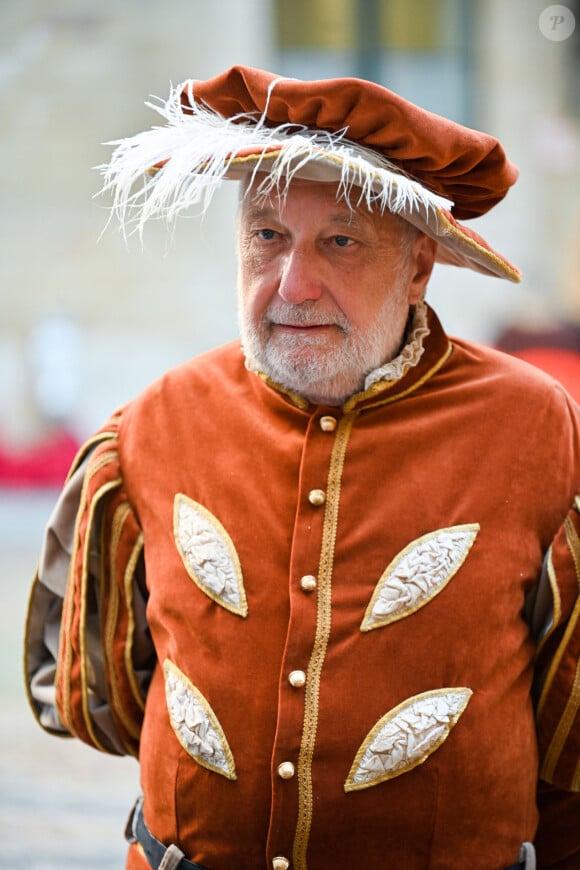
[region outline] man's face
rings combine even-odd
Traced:
[[[249,190],[241,203],[239,223],[239,304],[242,341],[249,360],[278,383],[320,404],[339,404],[363,386],[366,375],[398,354],[410,306],[422,296],[431,268],[436,246],[428,238],[416,234],[402,219],[389,213],[370,212],[365,204],[355,207],[338,198],[335,184],[294,179],[283,197],[273,193],[265,200]]]

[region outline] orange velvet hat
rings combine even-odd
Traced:
[[[236,66],[207,81],[188,81],[173,90],[166,104],[152,105],[166,120],[166,124],[117,142],[110,163],[103,167],[105,189],[113,192],[115,209],[124,225],[133,224],[140,230],[149,217],[165,217],[170,223],[179,212],[199,203],[205,208],[222,179],[253,175],[261,193],[283,190],[294,176],[336,182],[339,196],[398,214],[438,241],[438,260],[519,282],[521,272],[493,249],[479,235],[457,222],[484,214],[503,198],[519,174],[496,139],[419,108],[378,84],[354,78],[307,81],[285,78],[258,69]]]

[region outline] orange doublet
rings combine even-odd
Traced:
[[[106,543],[99,592],[109,706],[126,751],[140,754],[146,824],[161,841],[178,844],[188,858],[214,870],[255,870],[260,867],[434,870],[499,870],[515,862],[521,841],[534,839],[537,822],[536,789],[539,762],[545,779],[564,789],[580,786],[574,738],[578,731],[569,664],[578,641],[578,502],[579,420],[559,386],[515,359],[448,339],[431,312],[424,355],[395,382],[381,382],[349,400],[343,408],[313,407],[247,371],[236,343],[175,369],[122,410],[92,444],[62,633],[57,703],[66,728],[96,746],[102,738],[90,711],[90,679],[82,632],[95,596],[87,571],[86,546],[100,534]],[[550,560],[555,621],[537,659],[540,759],[531,696],[536,648],[523,614],[525,601],[541,574],[543,558],[556,537]],[[148,599],[147,613],[156,659],[143,713],[133,667],[136,624],[131,583],[143,547]],[[577,848],[577,826],[570,825],[553,850]],[[146,862],[132,845],[127,867],[145,869]]]

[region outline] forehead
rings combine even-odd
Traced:
[[[376,208],[370,208],[365,201],[361,201],[361,190],[353,186],[347,198],[335,182],[322,182],[299,178],[295,178],[287,185],[283,184],[279,190],[274,189],[266,194],[260,190],[260,180],[258,176],[253,183],[246,182],[242,192],[241,209],[242,219],[259,219],[271,217],[283,220],[297,216],[316,215],[327,221],[347,226],[369,226],[385,228],[392,230],[399,228],[403,222],[401,218],[387,211],[382,213]]]

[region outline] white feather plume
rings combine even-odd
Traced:
[[[103,192],[112,194],[112,214],[117,216],[124,231],[143,233],[144,224],[150,219],[162,219],[171,225],[179,213],[199,204],[204,213],[223,178],[260,173],[258,192],[266,196],[273,191],[284,192],[293,177],[303,174],[314,166],[329,171],[338,182],[339,193],[349,201],[356,196],[356,203],[409,216],[421,214],[426,218],[432,209],[450,209],[452,203],[408,177],[374,151],[349,141],[344,130],[334,133],[316,131],[290,123],[268,128],[265,116],[241,115],[225,118],[194,99],[193,86],[189,84],[190,109],[184,113],[180,97],[183,86],[172,89],[169,99],[159,104],[146,103],[165,119],[166,124],[107,144],[116,146],[109,163],[99,167],[104,177]],[[246,162],[241,156],[245,151],[252,155]]]

